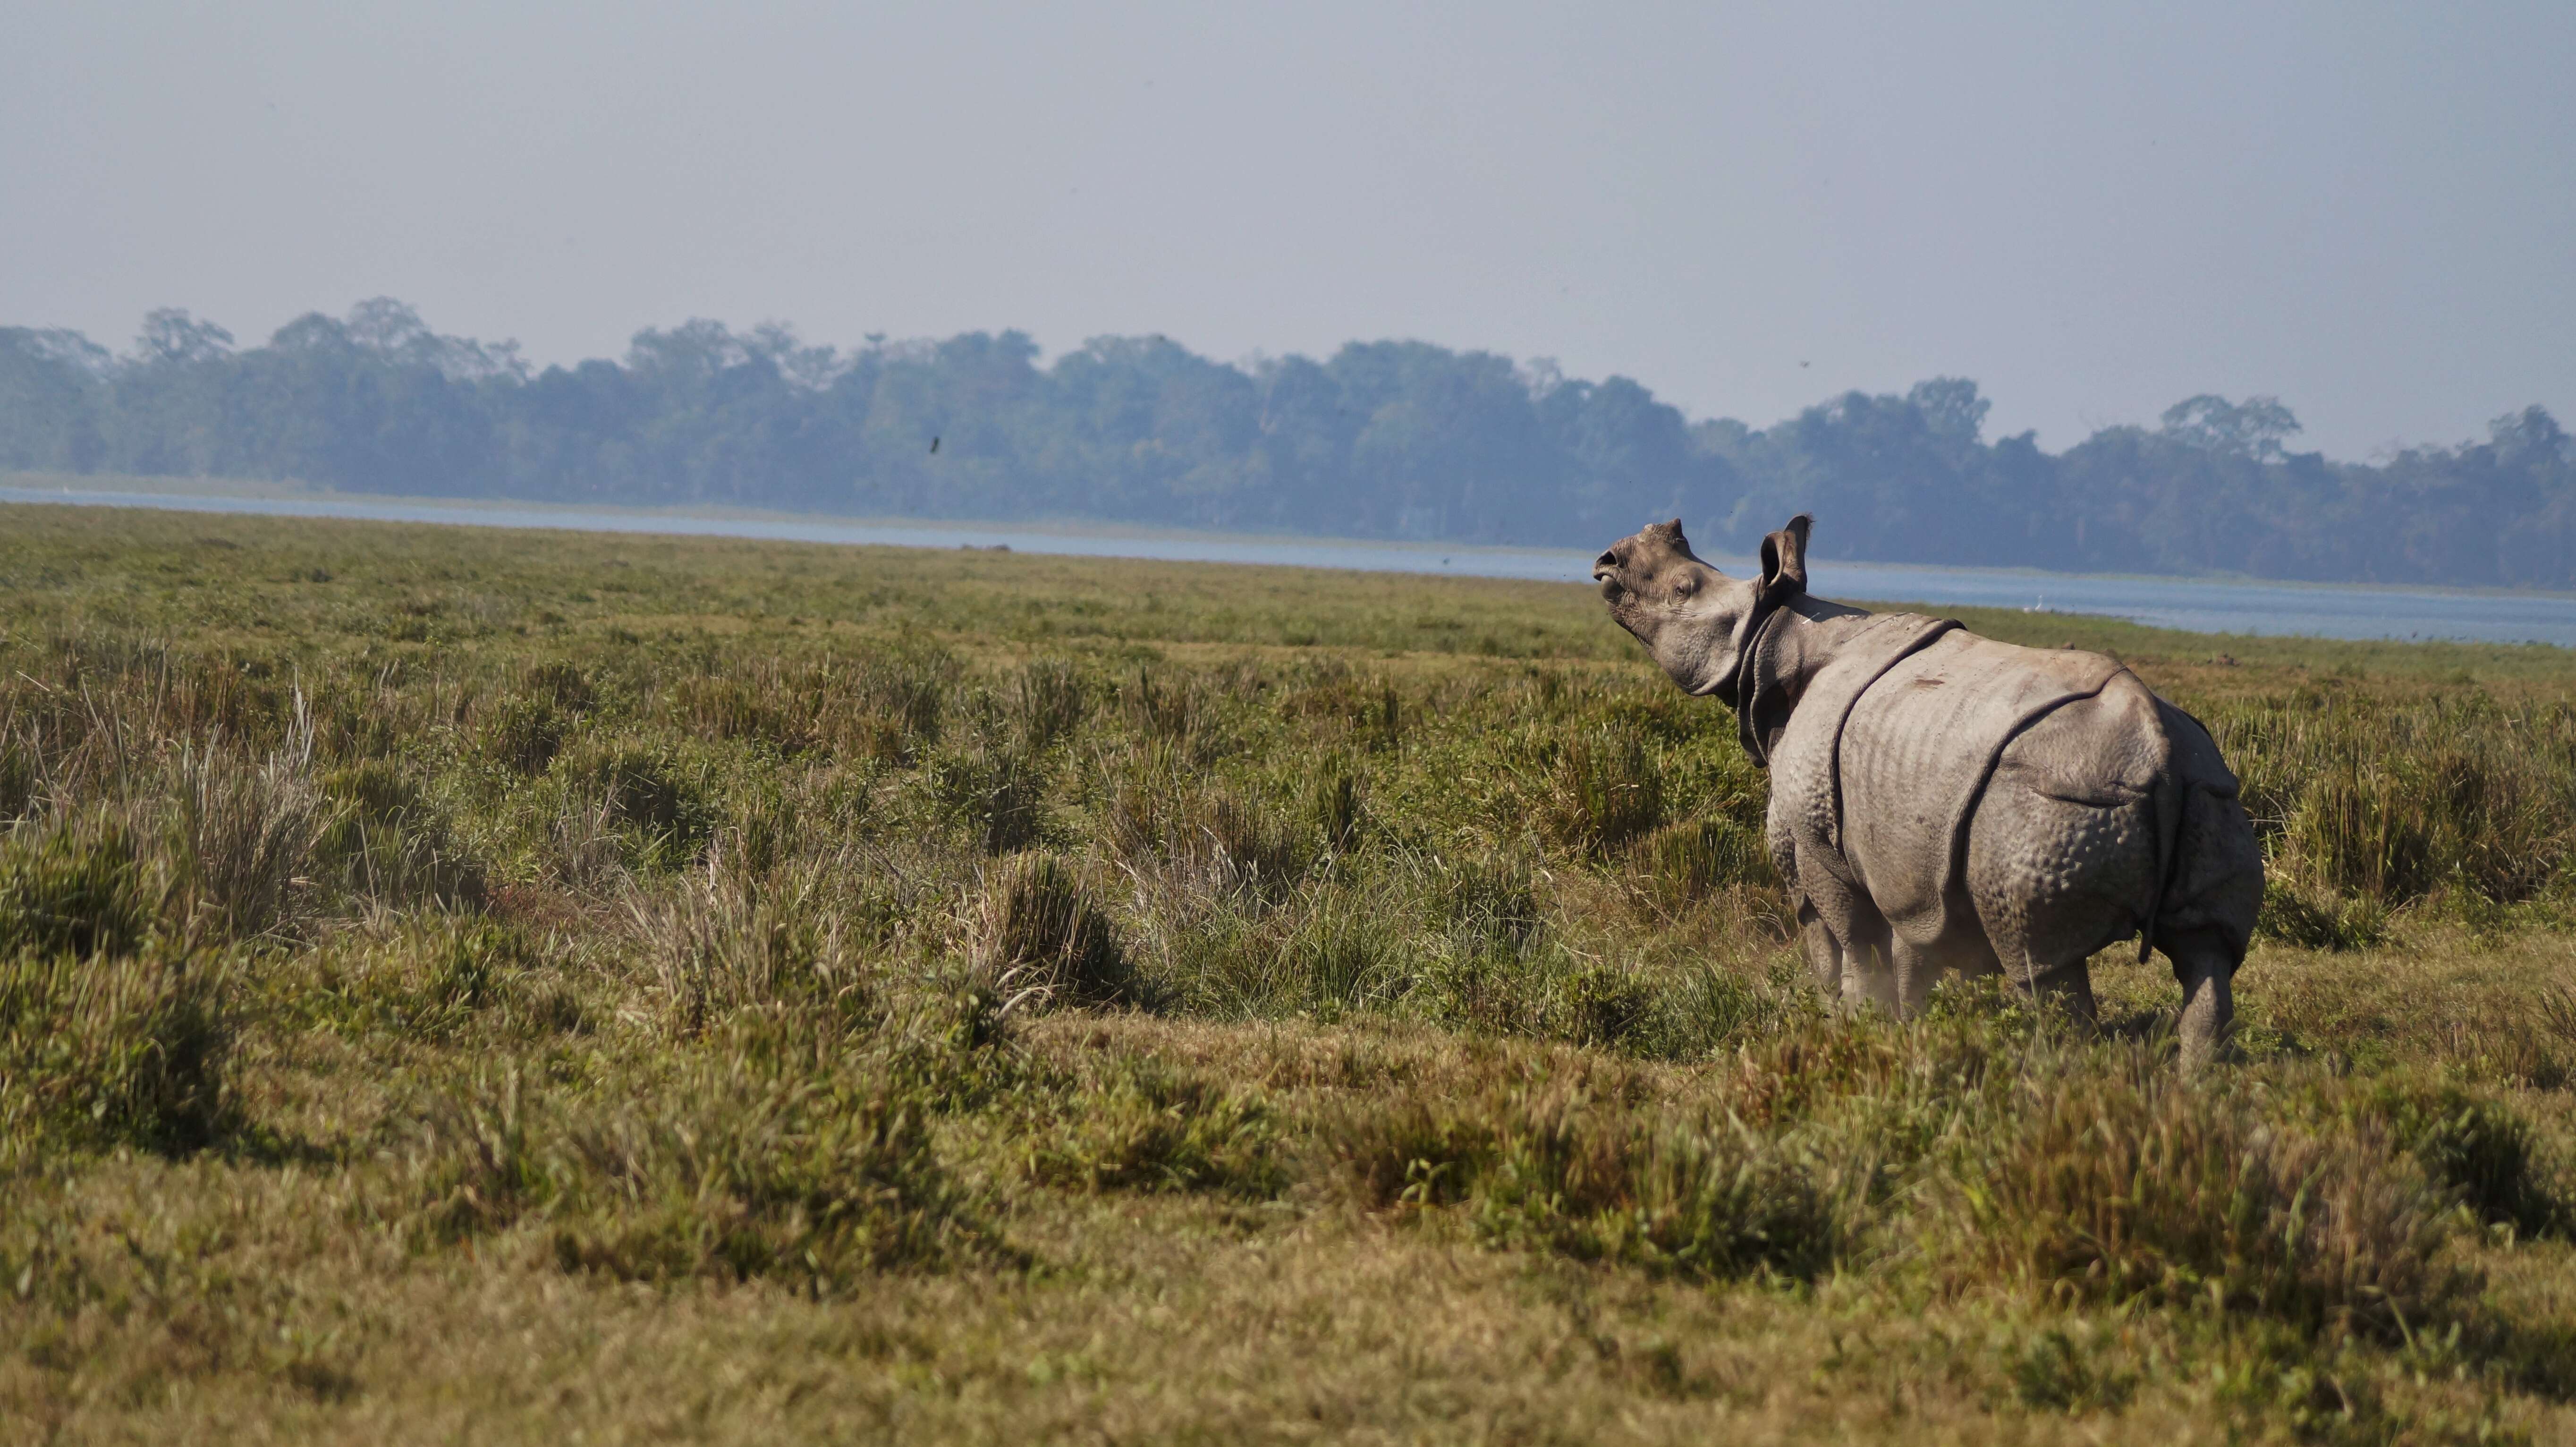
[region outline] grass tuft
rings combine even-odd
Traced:
[[[1614,851],[1657,828],[1665,818],[1665,782],[1643,732],[1630,726],[1607,724],[1577,732],[1564,743],[1555,768],[1548,823],[1556,840],[1599,855]]]
[[[1149,1059],[1125,1057],[1098,1078],[1067,1094],[1052,1108],[1027,1147],[1028,1172],[1041,1183],[1086,1191],[1203,1191],[1251,1199],[1276,1197],[1290,1182],[1278,1113],[1258,1090],[1220,1084]]]
[[[309,736],[300,733],[285,749],[257,763],[235,750],[214,744],[184,746],[171,766],[167,826],[177,859],[178,873],[196,920],[235,940],[290,935],[306,923],[316,902],[317,849],[326,820],[324,797],[310,770]]]
[[[0,957],[0,1172],[24,1168],[63,1148],[131,1147],[182,1155],[211,1144],[224,1134],[232,1117],[228,1070],[237,1034],[226,968],[220,961],[155,945],[133,954],[18,953]]]
[[[2128,1069],[2059,1079],[2033,1074],[2015,1091],[2016,1129],[1974,1137],[1954,1176],[1963,1254],[1974,1270],[2000,1271],[2053,1298],[2193,1307],[2283,1319],[2306,1330],[2356,1330],[2391,1340],[2454,1315],[2478,1284],[2444,1257],[2449,1221],[2441,1195],[2368,1130],[2323,1139],[2265,1119],[2243,1100],[2183,1083],[2142,1052]]]
[[[985,887],[975,924],[976,950],[992,975],[1008,993],[1033,992],[1036,998],[1081,1005],[1136,1003],[1137,979],[1110,919],[1074,866],[1054,854],[1028,854],[1003,863]]]
[[[25,826],[0,841],[0,956],[19,954],[88,956],[131,952],[151,923],[142,874],[129,833],[115,822],[90,816],[42,827]]]

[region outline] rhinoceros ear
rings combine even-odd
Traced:
[[[1807,579],[1804,557],[1812,521],[1809,515],[1799,514],[1791,519],[1785,528],[1767,535],[1761,546],[1762,590],[1764,598],[1776,602],[1806,591]]]

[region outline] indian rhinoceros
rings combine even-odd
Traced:
[[[2262,892],[2262,860],[2232,774],[2205,728],[2101,654],[2019,647],[1974,635],[1955,621],[1907,613],[1873,614],[1807,594],[1805,559],[1811,520],[1802,514],[1763,542],[1759,578],[1734,580],[1694,556],[1678,520],[1650,526],[1601,553],[1592,572],[1613,615],[1683,690],[1733,705],[1745,751],[1771,774],[1766,843],[1796,899],[1804,952],[1822,984],[1848,1002],[1917,1009],[1944,970],[2005,974],[2013,984],[2093,1018],[2087,956],[2129,936],[2167,955],[2184,992],[2180,1042],[2187,1067],[2207,1062],[2223,1044],[2232,1018],[2231,978],[2244,956]]]

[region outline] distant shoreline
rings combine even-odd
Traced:
[[[457,520],[456,525],[562,527],[564,523],[535,520],[548,514],[598,518],[607,531],[654,531],[616,523],[663,521],[932,534],[1029,535],[1070,540],[1143,541],[1263,548],[1312,548],[1471,558],[1559,560],[1578,554],[1587,562],[1596,549],[1160,527],[1151,524],[1077,518],[1008,520],[827,513],[717,505],[664,506],[497,497],[359,493],[293,483],[245,479],[0,471],[0,501],[172,507],[187,499],[317,504],[361,508],[528,514],[527,523]],[[2576,601],[2576,591],[2273,578],[2237,574],[2085,573],[2041,569],[1824,558],[1818,564],[1837,572],[1901,574],[1928,571],[2001,580],[2101,582],[2377,593],[2407,597],[2453,597]],[[786,534],[672,529],[672,534],[796,538]],[[1752,566],[1749,557],[1710,555],[1721,570]],[[1458,568],[1463,576],[1528,577],[1527,573]]]
[[[643,509],[488,500],[407,498],[248,488],[214,481],[187,492],[68,486],[21,487],[0,478],[0,503],[639,535],[712,537],[841,546],[1001,549],[1032,554],[1495,579],[1573,586],[1587,583],[1592,550],[1508,548],[1036,524],[849,519],[793,514]],[[2459,642],[2576,648],[2576,597],[2554,594],[1947,568],[1816,560],[1809,567],[1817,593],[1858,602],[1944,609],[1966,607],[2117,618],[2148,626],[2206,634]],[[1712,558],[1724,570],[1749,570],[1750,560]]]

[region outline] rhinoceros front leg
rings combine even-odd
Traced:
[[[2090,982],[2088,960],[2080,958],[2058,966],[2033,966],[2028,975],[2030,993],[2041,1003],[2055,1006],[2076,1022],[2089,1027],[2098,1022],[2098,1007]]]

